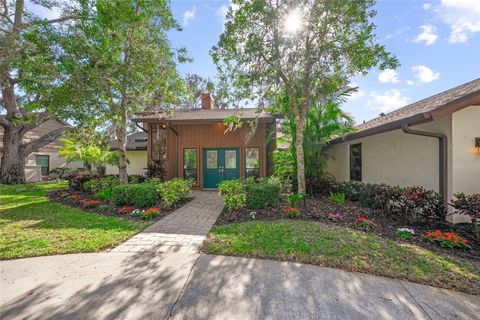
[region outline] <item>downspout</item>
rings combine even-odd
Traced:
[[[170,122],[169,121],[168,126],[172,131],[175,135],[175,162],[174,164],[175,176],[178,176],[178,131],[176,131],[174,127],[172,127]]]
[[[447,136],[443,134],[425,131],[415,130],[410,128],[411,123],[407,123],[402,125],[402,131],[408,134],[424,136],[428,137],[437,138],[439,142],[439,192],[442,196],[445,206],[447,206],[448,200],[448,194],[447,190],[448,186],[448,169],[447,162],[448,158],[447,153]]]

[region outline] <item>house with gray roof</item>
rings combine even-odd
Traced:
[[[356,132],[332,141],[325,150],[327,157],[327,170],[339,181],[355,180],[370,183],[386,183],[390,185],[409,186],[420,186],[440,192],[446,203],[456,192],[463,192],[467,194],[480,193],[480,78],[461,85],[380,116],[358,126]],[[453,223],[461,222],[464,217],[458,216],[449,216]]]

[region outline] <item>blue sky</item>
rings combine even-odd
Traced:
[[[373,118],[382,112],[387,112],[463,83],[480,77],[480,0],[404,1],[383,0],[376,4],[377,15],[374,21],[377,26],[377,34],[379,41],[398,57],[401,65],[397,70],[384,72],[374,69],[365,77],[351,79],[361,90],[345,104],[343,109],[352,114],[357,122]],[[216,70],[208,53],[211,47],[216,44],[223,27],[223,14],[230,1],[213,1],[171,0],[171,7],[175,17],[183,27],[183,32],[171,34],[171,41],[174,46],[186,46],[195,62],[180,66],[181,73],[194,73],[214,78]]]
[[[361,89],[342,108],[352,114],[357,122],[368,120],[377,116],[382,112],[387,112],[450,88],[480,77],[480,0],[397,1],[389,0],[379,0],[376,6],[377,14],[374,20],[377,26],[378,41],[398,57],[401,65],[398,69],[384,72],[374,69],[365,77],[358,77],[351,80]],[[216,70],[209,53],[212,46],[216,44],[223,29],[223,16],[230,4],[229,0],[208,1],[192,0],[171,0],[171,8],[174,16],[183,27],[183,32],[170,32],[170,40],[173,46],[186,46],[194,62],[178,67],[183,74],[195,73],[205,77],[215,78]]]

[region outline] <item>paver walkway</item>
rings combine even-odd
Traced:
[[[144,230],[138,234],[109,252],[163,252],[175,252],[196,253],[200,248],[206,236],[220,214],[224,206],[222,199],[217,192],[197,191],[193,191],[191,195],[195,198],[190,202]]]

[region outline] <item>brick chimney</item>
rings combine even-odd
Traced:
[[[202,109],[215,109],[214,99],[213,98],[210,92],[206,91],[208,92],[203,92],[201,95],[201,103]]]

